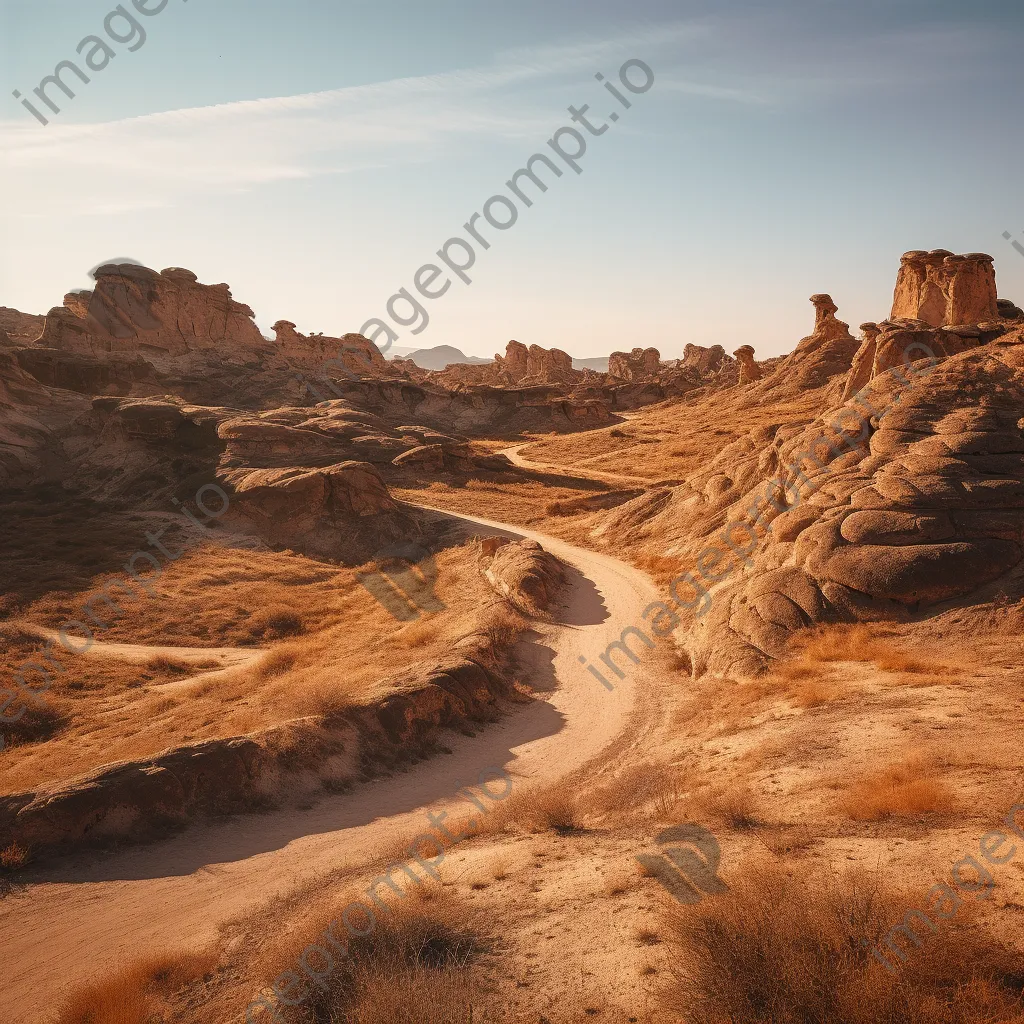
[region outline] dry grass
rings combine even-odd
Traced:
[[[336,960],[336,966],[322,988],[312,988],[297,1020],[320,1021],[352,1020],[365,1024],[462,1024],[468,1019],[474,988],[469,968],[487,949],[487,941],[471,919],[471,913],[448,888],[436,885],[411,890],[408,895],[377,912],[377,926],[368,936],[349,939],[349,957]],[[267,980],[294,968],[295,959],[307,945],[321,940],[324,930],[346,902],[339,902],[333,913],[322,912],[284,946],[276,949],[259,968]]]
[[[57,1010],[55,1024],[146,1024],[174,993],[188,983],[211,975],[216,968],[217,956],[209,952],[150,955],[131,961],[100,980],[81,987],[72,992]]]
[[[802,659],[788,660],[776,664],[769,682],[773,682],[781,686],[795,705],[799,707],[810,708],[833,702],[848,693],[847,686],[830,672],[828,667],[819,662]]]
[[[817,626],[794,640],[794,647],[799,656],[798,661],[780,667],[780,671],[788,673],[788,678],[798,678],[794,673],[807,672],[816,664],[848,661],[874,663],[880,670],[893,673],[934,673],[950,666],[927,657],[922,652],[898,647],[889,632],[866,624]]]
[[[661,761],[655,761],[648,764],[630,766],[621,770],[615,778],[589,790],[586,795],[587,807],[596,814],[615,822],[637,822],[655,817],[662,819],[670,817],[693,784],[692,771]]]
[[[849,786],[841,801],[841,809],[852,819],[862,821],[877,821],[892,817],[915,817],[923,814],[947,812],[954,808],[955,802],[951,789],[945,780],[936,776],[937,765],[915,754],[903,760],[893,763]]]
[[[736,782],[709,788],[696,794],[693,804],[705,813],[722,821],[736,831],[744,831],[756,828],[763,822],[758,812],[759,801],[753,790],[744,783]]]
[[[569,835],[584,831],[584,818],[579,799],[575,794],[554,787],[550,788],[518,789],[492,811],[488,817],[482,819],[480,833],[484,834],[512,830],[532,833],[553,832],[559,835]]]
[[[994,940],[962,927],[959,922],[945,923],[910,955],[895,977],[870,954],[908,910],[908,898],[881,893],[871,878],[852,874],[841,878],[793,876],[770,864],[761,864],[730,886],[732,891],[696,906],[666,909],[668,938],[673,954],[673,980],[665,992],[667,1008],[689,1024],[971,1024],[1020,1021],[1022,976],[1012,955]]]
[[[14,841],[0,851],[0,871],[13,872],[25,867],[31,860],[31,851],[20,845],[17,841]]]
[[[198,663],[166,652],[143,661],[124,661],[99,653],[75,655],[57,647],[54,655],[64,671],[54,671],[52,689],[15,724],[2,727],[7,743],[0,793],[27,790],[80,775],[115,760],[145,759],[171,746],[244,734],[299,717],[334,715],[357,702],[375,700],[381,680],[422,660],[438,659],[450,652],[452,640],[494,625],[497,639],[520,627],[502,609],[478,569],[473,545],[445,549],[436,556],[439,575],[435,591],[446,609],[409,622],[397,622],[357,580],[355,571],[291,554],[217,548],[210,543],[187,554],[166,569],[156,586],[158,598],[123,599],[124,615],[96,640],[203,647],[221,645],[252,648],[255,639],[271,648],[248,664],[210,673],[194,684],[182,681],[219,663],[215,657]],[[27,609],[26,620],[39,625],[56,625],[66,617],[81,618],[82,603],[97,592],[95,585],[70,597],[49,596]],[[0,671],[13,672],[44,645],[36,636],[23,632],[0,652]]]

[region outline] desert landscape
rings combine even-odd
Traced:
[[[6,968],[3,1019],[26,1024],[626,1024],[1007,1024],[1024,1021],[1024,786],[1021,763],[1024,614],[1024,308],[1022,247],[984,226],[971,233],[939,211],[878,234],[853,282],[815,252],[794,276],[814,285],[779,298],[804,331],[750,313],[762,288],[742,262],[678,281],[682,316],[653,339],[553,286],[580,329],[527,330],[481,353],[506,323],[532,323],[565,259],[556,251],[530,251],[536,283],[493,312],[427,325],[510,242],[497,234],[562,188],[603,145],[583,106],[475,215],[368,320],[345,308],[314,331],[321,307],[300,308],[305,264],[270,248],[276,292],[209,235],[189,234],[176,249],[232,279],[123,256],[92,265],[87,285],[39,265],[55,306],[0,305],[0,935]],[[659,88],[728,103],[619,48],[583,44],[579,67],[593,68],[632,126]],[[92,128],[50,123],[38,116],[10,134],[25,168],[48,131],[71,153]],[[148,251],[145,204],[88,251]],[[933,246],[943,233],[993,252],[889,248],[889,234]],[[375,86],[354,83],[359,138],[378,139],[360,105],[380,102]],[[154,38],[187,14],[133,4]],[[645,287],[635,282],[602,298],[640,317]],[[680,51],[697,27],[671,23],[648,40]],[[686,319],[687,288],[707,294],[715,323]],[[521,53],[497,75],[499,88],[537,67]],[[156,116],[170,148],[189,112]],[[324,100],[274,100],[286,119]],[[373,262],[350,240],[336,267]],[[430,77],[414,80],[414,98],[446,88]]]

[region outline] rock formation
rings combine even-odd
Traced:
[[[556,595],[564,585],[565,577],[562,565],[556,557],[544,550],[538,542],[531,540],[514,541],[504,537],[492,537],[483,540],[481,550],[481,562],[485,578],[497,592],[522,613],[534,617],[544,617],[552,608]]]
[[[726,363],[730,361],[726,355],[725,350],[721,345],[706,347],[688,343],[685,347],[681,366],[695,369],[702,377],[718,373]]]
[[[12,308],[0,306],[0,331],[7,335],[12,342],[24,345],[32,342],[41,333],[46,317],[30,314],[26,314]]]
[[[386,375],[395,370],[384,358],[377,346],[360,334],[349,333],[338,339],[320,334],[307,336],[296,331],[295,324],[285,320],[278,320],[273,326],[278,352],[289,364],[306,369],[325,372],[328,376],[350,374],[372,376]]]
[[[738,364],[739,372],[738,383],[742,385],[754,382],[762,378],[763,374],[761,369],[754,359],[755,349],[749,345],[744,345],[733,352]]]
[[[917,250],[903,255],[894,294],[890,320],[907,319],[920,320],[933,327],[952,325],[974,325],[999,318],[993,258],[983,252],[957,256],[947,250],[938,249],[928,252]]]
[[[559,349],[545,349],[537,345],[526,346],[514,340],[508,343],[505,356],[495,355],[494,367],[497,381],[504,384],[535,384],[573,381],[580,377],[579,371],[573,370],[571,356]]]
[[[36,345],[92,356],[117,355],[160,361],[195,353],[216,352],[219,358],[244,362],[267,354],[270,347],[256,326],[252,309],[233,300],[227,284],[201,285],[194,274],[182,268],[170,268],[157,272],[134,264],[100,266],[95,273],[95,289],[66,294],[63,306],[50,309]]]
[[[50,463],[53,470],[58,470],[66,463],[57,443],[56,432],[88,409],[88,402],[79,396],[47,387],[23,370],[16,358],[16,351],[5,344],[0,344],[0,490],[28,484],[38,479],[45,466]]]
[[[787,377],[790,385],[805,390],[822,386],[835,376],[848,371],[861,343],[850,334],[848,325],[836,318],[837,307],[829,294],[820,293],[811,296],[810,300],[815,309],[815,322],[812,334],[802,339],[792,353],[782,358],[776,366],[776,375]]]
[[[790,649],[793,634],[814,623],[901,620],[953,603],[980,603],[1002,592],[1020,592],[1024,559],[1024,324],[1007,320],[941,328],[921,319],[901,318],[862,325],[864,336],[841,398],[834,379],[818,372],[821,413],[809,421],[764,425],[729,445],[682,486],[655,489],[615,509],[600,529],[620,542],[641,530],[661,536],[691,570],[674,594],[686,609],[694,672],[738,678],[759,672]],[[816,331],[767,378],[750,387],[754,398],[763,398],[771,382],[792,381],[802,351],[804,367],[840,366],[855,343],[836,319],[834,303],[815,295]]]
[[[629,381],[638,380],[657,376],[660,369],[660,354],[658,350],[652,347],[645,348],[636,347],[629,353],[617,351],[610,354],[608,365],[608,372],[611,377]]]

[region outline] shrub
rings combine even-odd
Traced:
[[[731,891],[695,906],[679,907],[666,904],[667,940],[673,956],[672,981],[665,993],[667,1008],[693,1024],[924,1024],[975,1024],[1020,1019],[1022,977],[1012,955],[991,937],[978,934],[958,922],[945,922],[892,974],[872,953],[912,904],[912,898],[882,892],[868,875],[849,874],[839,877],[792,877],[778,866],[761,864],[739,881],[730,880]]]
[[[252,636],[261,639],[281,638],[299,635],[305,631],[305,624],[301,615],[285,606],[273,606],[260,610],[253,614],[250,619],[249,631]]]
[[[3,723],[2,728],[7,744],[12,746],[18,743],[27,743],[38,742],[50,739],[68,724],[68,716],[51,702],[32,701],[31,703],[10,710],[10,714],[17,714],[20,709],[25,711],[18,720]]]
[[[176,954],[147,955],[128,962],[98,981],[91,982],[74,990],[57,1010],[54,1024],[147,1024],[159,1004],[188,982],[210,975],[216,966],[216,955],[201,951]]]
[[[911,817],[925,813],[948,811],[954,806],[953,795],[946,782],[930,773],[934,772],[934,766],[917,755],[903,761],[895,762],[851,785],[841,802],[842,809],[854,820],[876,821],[893,816]]]
[[[31,860],[31,851],[21,846],[17,841],[13,841],[7,847],[0,851],[0,870],[7,872],[15,871],[26,866]]]

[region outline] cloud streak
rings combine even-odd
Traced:
[[[555,128],[565,88],[587,75],[638,53],[648,55],[696,37],[703,29],[681,24],[645,27],[617,39],[599,39],[499,53],[491,65],[297,95],[268,97],[154,113],[102,123],[37,125],[22,121],[0,122],[0,144],[4,152],[3,176],[9,193],[47,195],[46,206],[28,204],[18,216],[24,219],[169,206],[195,193],[248,191],[273,183],[430,160],[481,143],[506,140],[541,141]]]

